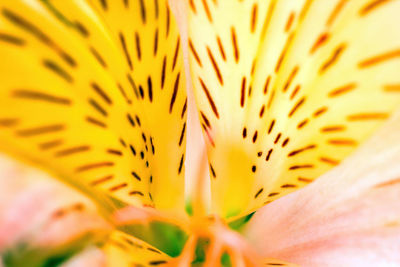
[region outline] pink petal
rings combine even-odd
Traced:
[[[103,251],[97,248],[89,248],[78,254],[59,267],[89,267],[87,266],[94,267],[105,267],[106,265],[106,257]]]
[[[0,154],[0,251],[4,249],[11,248],[19,242],[25,241],[29,241],[30,245],[37,247],[59,246],[75,240],[86,233],[90,232],[100,236],[111,230],[110,226],[97,212],[96,206],[90,200],[63,184],[53,179],[46,174],[38,170],[23,165]]]
[[[252,244],[266,257],[278,258],[304,266],[400,266],[400,140],[400,113],[398,112],[367,142],[355,153],[336,168],[329,172],[307,187],[284,197],[260,209],[254,216],[245,230],[245,234]]]

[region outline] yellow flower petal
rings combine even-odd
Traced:
[[[0,149],[28,162],[33,163],[80,187],[87,186],[99,189],[103,192],[127,203],[141,203],[163,209],[183,208],[183,180],[184,166],[186,99],[185,83],[178,31],[166,1],[81,1],[17,1],[7,0],[0,3],[0,71],[1,75],[0,106]]]
[[[337,164],[348,155],[382,123],[400,103],[400,82],[399,78],[400,36],[392,26],[399,23],[400,2],[396,1],[349,1],[339,0],[327,2],[321,1],[228,1],[193,0],[188,2],[189,22],[189,44],[192,78],[206,140],[208,140],[214,209],[225,217],[242,215],[306,185]]]
[[[105,244],[104,248],[107,258],[108,266],[119,266],[123,267],[140,266],[161,266],[166,265],[170,258],[169,256],[140,240],[125,234],[121,232],[115,231],[110,237],[109,241]]]

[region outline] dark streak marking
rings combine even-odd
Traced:
[[[141,181],[141,178],[136,172],[132,171],[131,173],[133,177],[134,177],[139,181]]]
[[[149,247],[146,249],[152,252],[154,252],[158,254],[161,254],[161,252],[153,248]]]
[[[11,118],[1,118],[0,121],[0,127],[12,127],[16,126],[19,122],[19,119]]]
[[[135,117],[135,118],[138,125],[141,126],[141,123],[139,118],[136,114]]]
[[[295,12],[291,12],[287,20],[285,27],[285,32],[289,32],[290,29],[293,23],[295,16]]]
[[[25,45],[26,41],[18,37],[11,35],[7,33],[0,33],[0,41],[6,42],[11,44],[21,46]]]
[[[258,135],[258,131],[255,131],[254,135],[253,136],[252,141],[254,144],[257,140]]]
[[[252,172],[255,173],[256,171],[256,166],[254,164],[252,167]]]
[[[201,68],[202,66],[201,59],[199,57],[196,50],[195,49],[192,42],[190,38],[189,39],[189,46],[190,50],[192,53],[195,59],[199,65]]]
[[[63,140],[61,139],[57,139],[55,140],[47,141],[39,144],[39,146],[38,144],[40,150],[46,150],[59,146],[63,144]]]
[[[131,126],[134,127],[136,126],[134,121],[130,114],[128,112],[127,117],[127,118]]]
[[[207,52],[214,69],[216,73],[216,75],[218,79],[220,84],[222,85],[224,84],[222,75],[221,74],[220,70],[213,56],[213,55],[208,46],[207,47]]]
[[[44,59],[43,62],[42,62],[45,67],[53,72],[68,82],[71,83],[73,82],[73,79],[71,75],[55,62],[51,60],[47,59]]]
[[[262,193],[264,189],[262,188],[260,189],[259,190],[254,196],[254,198],[256,198]]]
[[[106,117],[108,114],[106,110],[99,104],[93,99],[90,98],[88,101],[91,106],[95,108],[95,110],[99,112],[102,115]]]
[[[155,56],[157,55],[158,47],[158,27],[155,32],[154,39],[153,54]],[[156,0],[157,3],[158,0]]]
[[[400,184],[400,178],[396,178],[398,179],[394,179],[384,182],[382,182],[374,186],[374,188],[381,188],[383,187],[397,185],[399,182]]]
[[[88,151],[90,150],[90,146],[86,145],[82,145],[84,146],[79,146],[65,149],[55,152],[54,156],[57,157],[62,157],[67,156],[78,153]]]
[[[255,57],[252,62],[251,71],[250,73],[253,77],[254,73],[256,66],[257,61],[257,57]]]
[[[146,8],[143,0],[139,0],[140,5],[141,17],[143,24],[146,24]]]
[[[300,153],[308,150],[313,149],[317,147],[316,145],[312,144],[313,145],[309,145],[303,148],[297,149],[290,152],[287,156],[290,157],[294,156]]]
[[[280,133],[278,133],[274,141],[274,144],[277,144],[279,141],[282,134]]]
[[[283,88],[283,92],[286,92],[287,90],[290,86],[298,71],[299,67],[296,65],[293,69],[286,82]]]
[[[161,89],[165,88],[164,87],[165,80],[166,64],[166,56],[164,56],[162,69],[161,74]]]
[[[132,63],[126,43],[124,35],[120,32],[119,33],[119,37],[124,53],[128,64],[131,71],[133,70],[133,66]]]
[[[287,138],[283,141],[282,146],[283,147],[284,147],[289,143],[290,139],[288,138]]]
[[[256,3],[254,4],[253,5],[251,19],[250,27],[251,33],[254,33],[257,19],[257,15],[258,5]]]
[[[296,96],[299,91],[301,87],[300,85],[297,85],[294,89],[292,93],[291,92],[290,100],[293,100],[295,96]]]
[[[280,186],[282,188],[295,188],[298,186],[294,184],[285,184]]]
[[[89,49],[92,54],[102,67],[107,68],[107,65],[103,58],[99,53],[94,47],[93,48],[91,45]]]
[[[182,154],[179,166],[178,170],[178,174],[180,174],[182,170],[184,158],[184,154]]]
[[[272,131],[275,124],[275,119],[271,121],[268,131],[268,133],[269,135]]]
[[[270,108],[274,99],[275,94],[275,90],[273,90],[269,98],[267,105],[267,109],[271,109]]]
[[[110,180],[113,179],[114,175],[108,175],[103,177],[102,177],[95,180],[90,183],[91,186],[95,186]]]
[[[199,80],[203,89],[203,90],[205,93],[209,102],[214,113],[217,118],[219,118],[219,114],[217,108],[211,95],[210,94],[209,90],[208,89],[201,78],[199,78]]]
[[[332,165],[336,166],[337,165],[340,163],[338,160],[333,159],[326,157],[321,157],[318,159],[322,162]]]
[[[126,148],[126,146],[127,146],[125,141],[121,138],[120,137],[119,142],[120,142],[122,146]]]
[[[107,149],[106,152],[110,154],[118,156],[122,156],[123,155],[122,151],[114,149]]]
[[[129,195],[137,195],[144,196],[144,194],[142,192],[138,191],[133,191],[129,192]]]
[[[93,124],[94,125],[104,128],[108,127],[107,126],[105,123],[91,117],[87,116],[86,119],[86,121]]]
[[[244,140],[247,136],[247,129],[248,128],[244,127],[242,132],[242,136]]]
[[[314,180],[312,179],[302,177],[298,177],[297,180],[303,182],[310,183]]]
[[[400,57],[400,49],[396,50],[395,50],[384,53],[373,57],[362,61],[358,63],[358,66],[360,69],[372,66],[389,60],[393,59],[397,57]]]
[[[44,101],[56,104],[69,105],[71,105],[72,101],[70,99],[62,97],[56,96],[41,92],[29,90],[19,89],[13,91],[12,94],[13,97],[30,99]]]
[[[190,7],[194,14],[197,14],[197,11],[193,0],[189,0]]]
[[[339,14],[341,10],[342,10],[344,6],[348,1],[349,0],[340,0],[333,10],[328,19],[326,23],[327,26],[331,26]]]
[[[339,46],[335,48],[330,58],[320,67],[319,72],[321,74],[322,74],[330,67],[336,62],[343,53],[347,46],[346,44],[340,44]]]
[[[209,8],[207,3],[206,0],[202,0],[202,3],[206,14],[208,19],[210,22],[211,23],[213,22]]]
[[[344,93],[346,93],[352,90],[356,87],[356,85],[355,83],[351,83],[346,85],[340,86],[340,87],[333,90],[328,93],[328,97],[335,97],[340,95]]]
[[[180,71],[177,75],[174,85],[174,89],[173,94],[171,98],[169,110],[169,113],[171,113],[175,102],[178,90],[179,83],[180,77]]]
[[[243,109],[244,106],[245,98],[246,80],[246,77],[243,77],[242,79],[241,88],[241,92],[240,105]]]
[[[107,0],[99,0],[102,7],[104,11],[107,11],[108,7],[107,2]]]
[[[360,9],[359,14],[361,16],[365,16],[371,12],[375,9],[384,4],[389,2],[391,0],[374,0],[369,3],[362,8]]]
[[[105,92],[97,83],[93,82],[91,82],[91,86],[96,93],[104,100],[107,104],[112,105],[112,101],[111,99]]]
[[[353,146],[357,145],[357,142],[355,140],[351,139],[331,139],[327,141],[327,143],[332,145],[347,146]]]
[[[140,37],[138,33],[139,32],[135,32],[135,37],[136,51],[138,60],[141,61],[141,50]]]
[[[222,46],[222,41],[221,41],[219,36],[217,36],[217,42],[221,56],[224,61],[226,61],[226,57],[223,45]]]
[[[235,29],[234,27],[231,27],[231,35],[232,43],[234,51],[234,57],[237,64],[239,60],[239,49],[238,47],[236,34]]]
[[[129,83],[131,86],[135,94],[136,98],[139,98],[139,93],[136,85],[134,81],[129,73],[127,73],[127,76]]]
[[[265,109],[265,105],[263,105],[260,110],[259,115],[260,118],[262,118],[264,114]]]
[[[179,146],[181,146],[183,141],[184,136],[186,131],[186,121],[183,125],[183,126],[180,137],[179,142]]]
[[[343,131],[347,128],[346,127],[342,125],[337,125],[339,126],[327,126],[320,129],[320,131],[324,133],[329,132]]]
[[[289,167],[289,170],[294,170],[303,169],[312,168],[315,166],[311,164],[305,164],[303,165],[294,165]]]
[[[269,84],[270,84],[271,76],[269,75],[266,79],[263,92],[265,96],[266,93],[267,95]]]
[[[292,117],[296,111],[297,111],[300,106],[301,108],[301,105],[303,105],[305,101],[305,97],[304,97],[300,99],[294,106],[291,110],[289,114],[288,113],[288,117]]]
[[[136,151],[132,145],[129,145],[131,151],[134,156],[136,156]]]
[[[128,97],[124,89],[121,84],[117,83],[117,86],[121,94],[124,98],[127,104],[131,104],[132,102]]]
[[[159,13],[159,7],[158,0],[154,0],[155,15],[155,18],[158,19]]]
[[[268,196],[268,197],[272,197],[277,195],[280,193],[276,192],[272,192],[274,193],[270,193]]]
[[[312,54],[328,40],[329,36],[329,34],[327,33],[322,33],[316,40],[310,50],[309,53]]]
[[[178,52],[179,54],[180,42],[180,37],[178,36],[176,45],[174,54],[172,67],[172,71],[174,70],[177,62]]]
[[[168,37],[170,28],[170,10],[167,4],[167,9],[166,24],[166,37]]]
[[[320,116],[321,115],[327,111],[329,109],[326,107],[322,107],[320,108],[314,112],[313,116],[316,117]]]
[[[351,121],[370,120],[384,120],[388,118],[389,116],[389,114],[376,112],[377,113],[366,113],[354,114],[347,116],[347,120]]]
[[[300,122],[297,126],[297,129],[301,129],[302,128],[307,124],[309,120],[308,119],[304,119],[304,120]]]
[[[210,123],[208,119],[202,111],[200,111],[201,116],[203,119],[203,120],[209,129],[211,127]]]
[[[384,90],[384,91],[389,92],[400,92],[400,84],[387,84],[389,85],[385,85],[383,86]]]
[[[127,185],[127,183],[123,183],[116,185],[110,188],[109,190],[110,192],[114,192],[118,190],[126,187]]]
[[[150,142],[153,156],[155,153],[155,148],[153,143],[153,139],[154,138],[150,137]]]
[[[294,36],[294,33],[293,33],[288,36],[290,37],[288,37],[284,47],[282,50],[276,65],[275,68],[275,72],[276,74],[279,70],[285,57],[290,44],[291,44],[292,41]]]
[[[129,7],[129,0],[123,0],[125,8],[128,9]]]
[[[12,12],[10,10],[3,8],[2,10],[3,16],[16,25],[29,32],[46,45],[52,48],[69,66],[74,67],[77,65],[74,59],[68,54],[64,51],[56,44],[43,32],[37,27],[28,21]]]
[[[214,169],[211,163],[210,162],[210,166],[209,164],[211,172],[213,177],[216,178],[216,174]]]
[[[43,134],[52,133],[60,131],[65,130],[65,125],[61,124],[53,124],[55,125],[50,125],[33,128],[26,129],[20,130],[17,131],[16,134],[22,137],[30,137],[39,135]]]
[[[148,93],[150,102],[152,102],[153,98],[152,82],[150,75],[147,80],[148,89]]]
[[[75,169],[75,172],[78,173],[95,169],[97,168],[108,167],[114,166],[114,162],[99,162],[97,163],[93,163],[80,166]]]
[[[187,97],[186,99],[184,105],[182,109],[181,116],[181,118],[182,120],[186,112],[187,106]]]
[[[89,38],[89,32],[85,26],[80,22],[75,20],[74,25],[77,30],[82,36],[87,38],[88,36]]]
[[[168,262],[164,260],[159,260],[157,261],[151,261],[150,260],[149,265],[158,265],[165,264]]]

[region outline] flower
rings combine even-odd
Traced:
[[[399,1],[376,0],[294,1],[206,0],[170,1],[171,9],[167,0],[73,0],[69,1],[33,0],[7,0],[0,4],[0,73],[1,77],[0,106],[1,193],[0,212],[0,249],[4,266],[153,266],[157,265],[254,266],[261,264],[272,266],[394,266],[400,264],[399,166],[400,146],[396,136],[400,129],[400,115],[396,111],[400,102],[399,76],[400,36],[394,27],[398,22]]]

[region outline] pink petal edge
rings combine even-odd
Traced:
[[[264,257],[270,257],[284,260],[308,267],[319,266],[400,266],[400,139],[400,112],[396,112],[375,135],[340,165],[324,175],[312,184],[298,191],[288,195],[260,209],[254,216],[244,231],[245,235]]]

